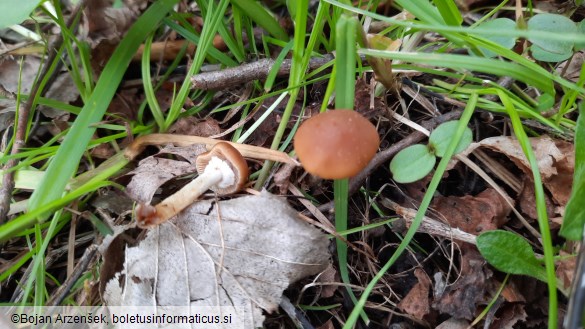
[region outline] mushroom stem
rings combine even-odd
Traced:
[[[145,228],[155,226],[160,224],[173,217],[190,205],[209,189],[214,186],[223,187],[234,184],[235,180],[234,172],[226,162],[216,157],[212,157],[209,163],[201,174],[178,191],[171,195],[155,206],[147,205],[139,205],[136,210],[138,227]]]

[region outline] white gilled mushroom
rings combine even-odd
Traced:
[[[221,195],[235,193],[243,188],[249,175],[247,163],[238,150],[228,143],[224,142],[218,142],[210,151],[198,156],[196,160],[196,165],[199,176],[174,194],[168,197],[155,206],[142,204],[138,205],[136,209],[136,217],[138,226],[142,228],[152,227],[160,224],[171,218],[190,205],[204,193],[210,189]]]

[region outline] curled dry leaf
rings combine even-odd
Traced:
[[[446,197],[439,196],[434,198],[432,207],[444,217],[451,227],[458,228],[468,233],[475,234],[490,230],[494,230],[500,227],[507,221],[507,217],[511,210],[509,206],[501,196],[493,188],[489,188],[475,196],[466,195],[461,197],[452,196]]]
[[[561,259],[557,261],[556,271],[556,275],[559,280],[563,285],[564,288],[568,290],[571,286],[571,284],[574,280],[575,275],[576,271],[575,270],[577,266],[577,257],[567,257],[570,255],[566,252],[562,251],[561,250],[560,255],[566,257]]]
[[[430,306],[429,293],[431,285],[431,280],[423,270],[418,268],[413,271],[418,281],[408,293],[400,302],[398,305],[399,308],[419,320],[423,320],[424,316],[430,313]]]
[[[572,177],[574,169],[575,152],[573,144],[559,140],[554,140],[547,136],[543,136],[538,138],[530,138],[530,142],[537,160],[540,173],[542,177],[544,185],[550,192],[555,201],[560,205],[565,205],[570,196],[572,184]],[[511,137],[493,137],[482,140],[479,145],[504,154],[518,167],[530,177],[532,176],[530,166],[517,140]]]
[[[119,41],[143,8],[144,9],[147,2],[143,0],[129,1],[125,1],[125,6],[121,8],[113,8],[111,0],[96,0],[87,2],[84,12],[85,16],[85,24],[83,32],[87,34],[87,39],[94,48],[103,40],[108,40],[114,42]]]
[[[519,327],[518,323],[525,323],[528,316],[525,310],[525,305],[521,303],[513,303],[509,304],[506,304],[497,315],[492,324],[492,328],[512,329],[518,327]]]
[[[135,305],[154,306],[234,306],[246,320],[246,328],[262,326],[263,319],[262,310],[270,313],[277,309],[283,291],[292,283],[304,277],[315,274],[325,269],[329,265],[328,240],[320,231],[297,218],[296,212],[281,199],[263,191],[259,196],[249,196],[217,203],[204,201],[193,204],[174,219],[147,232],[146,237],[137,246],[126,248],[123,269],[110,278],[105,278],[104,300],[107,305],[131,306]]]
[[[442,313],[448,314],[456,318],[470,320],[474,319],[478,307],[482,307],[488,303],[496,288],[493,283],[492,273],[487,267],[484,259],[474,247],[468,247],[462,246],[461,273],[457,281],[453,284],[448,286],[441,296],[437,296],[432,307]]]

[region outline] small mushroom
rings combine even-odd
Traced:
[[[198,156],[196,160],[196,166],[199,176],[174,194],[168,197],[155,206],[144,204],[138,205],[136,209],[136,217],[138,226],[142,228],[152,227],[160,224],[171,218],[190,205],[204,193],[210,189],[221,195],[235,193],[243,188],[248,178],[248,167],[246,161],[238,151],[231,145],[225,142],[219,142],[209,151]]]
[[[294,140],[294,148],[303,167],[310,173],[325,179],[339,179],[351,177],[360,172],[369,162],[378,150],[380,140],[376,129],[373,124],[360,114],[351,110],[333,110],[316,115],[304,122],[296,132]]]

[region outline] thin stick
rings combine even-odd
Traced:
[[[25,147],[27,127],[33,103],[36,98],[37,94],[44,95],[48,91],[48,87],[53,83],[57,76],[58,68],[49,73],[51,65],[45,65],[39,77],[38,81],[42,81],[46,76],[50,75],[47,81],[46,86],[43,90],[39,90],[41,83],[33,84],[29,97],[24,105],[19,109],[18,113],[13,146],[11,150],[11,155],[15,155],[19,153],[21,148]],[[6,222],[8,213],[10,209],[11,196],[15,186],[14,179],[14,171],[10,170],[18,164],[18,158],[11,158],[6,164],[3,169],[4,173],[0,190],[0,224]],[[58,37],[51,45],[46,63],[51,63],[56,60],[57,50],[63,45],[63,37],[60,33]],[[67,23],[68,28],[72,25],[80,10],[84,5],[85,1],[81,1],[71,15]],[[60,60],[58,66],[62,65]]]
[[[273,59],[263,59],[251,63],[247,63],[236,67],[229,68],[219,71],[202,73],[192,76],[191,81],[194,89],[209,90],[223,89],[238,86],[256,80],[265,79],[268,75],[275,63]],[[321,58],[319,57],[312,58],[309,63],[309,69],[314,70],[324,65],[333,60],[333,55],[328,54]],[[279,77],[288,75],[290,72],[292,60],[286,58],[282,63],[277,74]]]
[[[91,260],[93,259],[97,252],[97,245],[93,244],[87,248],[70,275],[68,276],[66,280],[55,292],[47,302],[46,305],[58,305],[62,302],[69,292],[70,290],[77,281],[88,267]]]
[[[418,230],[420,232],[436,236],[440,236],[465,242],[476,245],[476,236],[472,234],[463,231],[457,228],[453,228],[443,223],[425,216]],[[380,199],[380,203],[386,207],[395,211],[399,215],[405,219],[409,228],[418,210],[403,207],[388,199],[382,198],[384,199]]]

